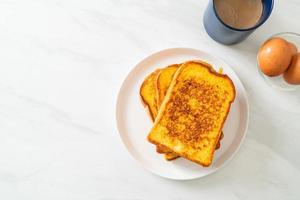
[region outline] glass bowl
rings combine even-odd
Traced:
[[[270,77],[265,75],[261,70],[257,61],[258,70],[261,75],[266,82],[272,87],[283,91],[293,91],[300,88],[300,85],[295,85],[289,84],[284,80],[283,75],[278,76],[274,77]],[[300,34],[296,33],[288,32],[282,32],[284,33],[279,33],[272,36],[268,39],[268,40],[275,37],[280,37],[286,40],[295,44],[298,50],[299,53],[300,49]]]

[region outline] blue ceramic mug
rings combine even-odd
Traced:
[[[238,43],[246,39],[250,34],[264,23],[268,18],[271,14],[273,8],[274,0],[262,0],[263,8],[262,15],[259,20],[257,24],[250,28],[244,29],[240,29],[232,27],[226,24],[221,20],[216,11],[215,4],[215,0],[210,0],[205,12],[203,20],[204,22],[204,26],[206,31],[209,35],[212,38],[216,41],[226,45],[229,45]]]

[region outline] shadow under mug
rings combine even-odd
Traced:
[[[274,2],[274,0],[262,0],[263,8],[262,15],[260,19],[256,25],[250,28],[246,29],[238,29],[230,26],[226,24],[221,20],[216,11],[215,6],[215,0],[210,0],[205,12],[203,20],[205,29],[209,36],[216,41],[223,44],[228,45],[235,44],[240,42],[244,40],[255,30],[259,27],[268,19],[271,14],[273,8]]]

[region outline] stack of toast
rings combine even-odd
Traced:
[[[140,95],[144,104],[147,106],[152,120],[154,121],[154,125],[147,137],[148,141],[156,145],[156,152],[165,154],[166,160],[173,160],[181,156],[203,166],[209,166],[212,162],[214,153],[216,149],[220,148],[220,141],[224,136],[222,128],[228,114],[231,104],[234,100],[235,96],[235,89],[233,83],[229,77],[221,72],[216,72],[211,65],[201,61],[189,61],[182,64],[174,64],[161,69],[156,70],[146,77],[140,89]]]

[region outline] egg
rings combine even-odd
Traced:
[[[292,49],[290,45],[290,43],[283,39],[278,37],[269,40],[264,43],[260,49],[257,57],[260,68],[263,73],[269,76],[277,76],[283,73],[288,67],[291,61],[292,57]]]
[[[297,52],[297,47],[295,46],[296,45],[290,42],[289,43],[291,50],[292,55],[295,55]]]
[[[300,84],[300,53],[298,53],[293,56],[292,61],[286,72],[285,72],[283,76],[285,80],[287,83],[297,85],[295,84]]]

